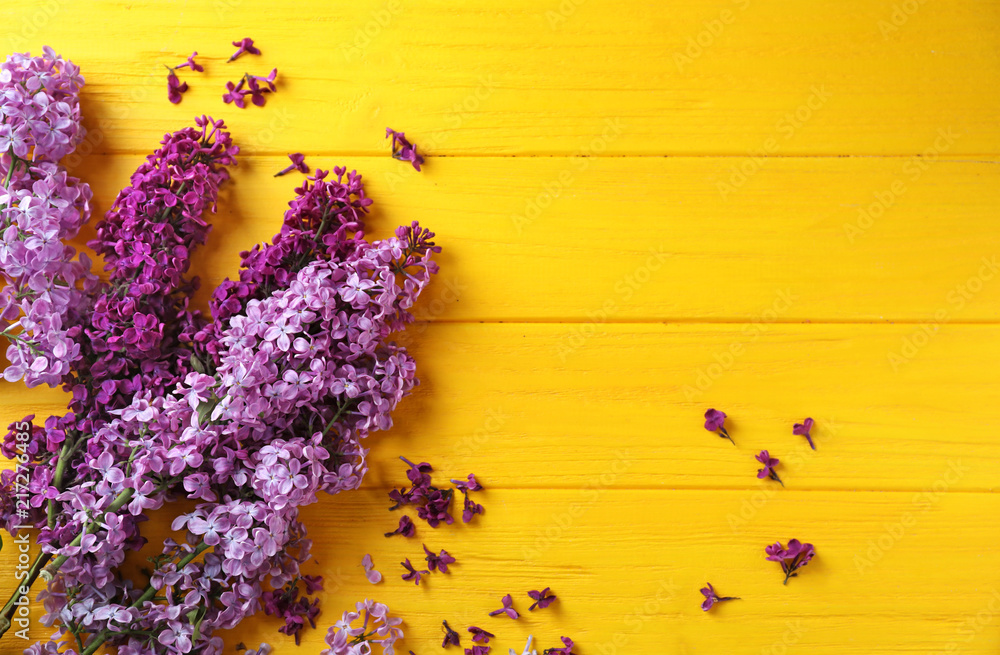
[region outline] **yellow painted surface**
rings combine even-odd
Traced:
[[[325,499],[306,510],[318,571],[328,578],[323,627],[363,596],[383,601],[404,617],[408,648],[422,655],[440,648],[440,622],[481,625],[497,634],[502,653],[533,632],[549,648],[562,633],[577,639],[582,655],[650,653],[995,653],[1000,645],[1000,503],[993,491],[1000,478],[1000,322],[1000,229],[1000,94],[1000,3],[971,0],[799,2],[768,0],[442,2],[434,0],[275,3],[250,0],[187,2],[75,2],[52,0],[0,6],[0,44],[6,52],[51,46],[83,67],[85,118],[91,135],[72,168],[93,186],[99,216],[161,135],[206,112],[226,119],[244,152],[196,265],[207,290],[236,269],[239,251],[274,234],[297,179],[272,177],[287,152],[303,151],[312,166],[348,165],[368,178],[374,236],[416,218],[440,234],[442,273],[416,311],[422,320],[400,339],[414,349],[423,383],[399,409],[393,430],[372,437],[371,471],[362,490]],[[386,488],[404,481],[399,455],[429,460],[448,478],[474,472],[485,482],[487,515],[472,526],[418,527],[420,541],[383,538],[398,516],[387,512]],[[281,87],[264,109],[224,106],[220,97],[225,80],[277,66]],[[0,383],[0,423],[62,411],[63,393]],[[792,537],[812,541],[820,554],[801,576],[783,587],[777,565],[763,560],[764,545]],[[401,558],[420,557],[420,542],[453,552],[460,564],[418,588],[399,579]],[[271,641],[277,653],[319,651],[324,630],[306,632],[300,651],[263,615],[227,636],[228,644]],[[551,586],[561,601],[518,622],[485,616],[507,592],[526,610],[526,590]],[[163,64],[181,62],[193,49],[202,53],[206,74],[181,74],[193,87],[178,107],[167,103]],[[387,157],[386,125],[406,131],[430,157],[421,175]],[[757,481],[754,454],[764,447],[783,460],[784,489]],[[701,414],[711,405],[728,411],[736,447],[703,431]],[[708,581],[741,600],[704,615],[697,590]],[[252,35],[265,54],[224,65],[232,40]],[[807,414],[817,419],[815,453],[790,428]],[[369,551],[387,581],[372,588],[359,565]],[[13,584],[14,552],[0,551],[4,592]],[[167,535],[168,516],[148,524],[154,542]],[[20,651],[9,638],[0,643],[1,655]]]

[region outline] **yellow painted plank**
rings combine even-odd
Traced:
[[[489,1],[382,0],[336,3],[308,0],[277,16],[275,3],[262,0],[215,0],[200,2],[38,0],[5,4],[0,11],[4,50],[37,50],[48,43],[80,64],[89,80],[85,108],[92,126],[101,126],[99,152],[145,152],[148,137],[195,113],[221,114],[253,137],[252,151],[277,153],[306,144],[315,152],[372,154],[385,151],[384,127],[404,129],[430,154],[817,154],[916,154],[932,149],[939,129],[963,133],[952,153],[1000,153],[1000,99],[994,91],[1000,78],[1000,5],[973,0],[947,2],[846,0],[838,3],[803,3],[786,0],[678,0],[656,3],[643,1],[515,0],[498,7]],[[261,73],[279,67],[282,88],[264,109],[238,110],[221,104],[224,83],[247,72]],[[195,49],[209,66],[205,75],[182,75],[193,87],[178,107],[167,103],[163,64],[178,64]],[[232,39],[255,37],[265,55],[225,65]]]
[[[313,166],[347,165],[365,174],[374,204],[370,224],[375,237],[416,219],[439,233],[442,273],[416,312],[422,319],[446,321],[502,320],[603,322],[656,320],[821,321],[930,321],[936,323],[995,320],[1000,302],[1000,232],[995,227],[1000,208],[1000,168],[997,161],[923,160],[888,158],[772,158],[737,190],[724,196],[716,185],[730,176],[734,160],[726,158],[456,158],[435,160],[420,174],[387,157],[308,157]],[[234,171],[234,181],[223,198],[209,245],[198,253],[194,267],[205,279],[206,295],[223,277],[236,274],[239,252],[275,233],[300,177],[271,177],[284,166],[280,158],[247,157]],[[96,189],[96,217],[103,214],[142,156],[87,157],[75,170]]]
[[[530,632],[551,648],[561,634],[578,640],[581,653],[759,653],[798,652],[822,654],[942,653],[953,643],[966,653],[995,653],[1000,644],[997,628],[1000,596],[993,572],[1000,566],[1000,525],[986,518],[1000,513],[1000,499],[994,494],[966,493],[938,494],[788,491],[759,506],[749,524],[733,531],[726,518],[754,497],[745,491],[626,491],[599,489],[588,495],[578,491],[493,490],[481,494],[487,510],[478,523],[431,529],[420,523],[416,539],[382,538],[398,516],[388,512],[384,493],[369,489],[324,499],[304,512],[314,544],[312,569],[328,578],[319,630],[306,632],[300,649],[276,632],[279,622],[265,617],[248,621],[227,636],[228,649],[240,640],[251,647],[264,640],[276,645],[276,652],[318,653],[325,629],[358,600],[368,597],[384,602],[405,619],[406,643],[397,652],[435,653],[440,645],[442,619],[463,630],[470,624],[484,627],[498,635],[498,653],[520,645]],[[813,542],[818,557],[785,587],[778,565],[764,560],[764,546],[795,537]],[[459,560],[451,574],[434,574],[419,588],[400,579],[402,558],[422,559],[421,542],[434,549],[446,549]],[[708,614],[701,612],[699,588],[710,581],[723,593],[742,597]],[[550,586],[561,599],[546,610],[528,613],[527,590]],[[508,592],[525,616],[517,621],[486,616]],[[359,561],[368,552],[386,580],[374,587],[365,580]],[[146,525],[155,541],[162,542],[166,520]],[[12,561],[9,547],[0,556],[6,569]],[[4,641],[0,654],[19,652]]]
[[[738,325],[607,325],[589,337],[579,332],[580,326],[539,324],[416,325],[403,340],[413,348],[422,384],[399,408],[393,430],[372,440],[371,471],[365,484],[385,488],[403,481],[398,455],[431,462],[448,478],[477,473],[493,488],[582,488],[598,484],[621,488],[734,488],[769,496],[784,490],[757,479],[754,455],[765,448],[783,461],[780,470],[788,489],[925,490],[949,470],[960,471],[950,489],[993,490],[1000,482],[1000,410],[994,400],[1000,395],[1000,326],[946,326],[927,337],[920,327],[909,325],[778,325],[744,328]],[[60,392],[30,392],[6,383],[0,386],[0,425],[19,419],[25,414],[62,411]],[[735,446],[704,431],[702,415],[709,406],[728,411]],[[816,419],[816,452],[791,430],[808,415]]]

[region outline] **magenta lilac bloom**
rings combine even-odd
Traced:
[[[464,649],[464,655],[489,655],[491,648],[490,646],[474,645],[470,648]]]
[[[450,627],[447,621],[443,621],[442,627],[445,632],[445,636],[442,644],[442,648],[448,647],[449,645],[460,646],[460,635]]]
[[[774,467],[780,463],[779,459],[770,456],[768,450],[763,450],[754,458],[764,466],[764,468],[758,469],[757,476],[760,479],[771,479],[778,482],[784,486],[782,481],[777,474]]]
[[[399,535],[409,538],[414,536],[416,532],[415,525],[409,516],[404,515],[400,519],[398,528],[394,531],[385,533],[384,537],[389,537]]]
[[[779,541],[765,548],[766,560],[779,562],[785,575],[784,583],[785,585],[790,577],[797,577],[797,571],[808,564],[815,555],[815,547],[809,543],[802,543],[796,539],[791,539],[788,543],[788,547],[784,548]]]
[[[705,599],[702,603],[701,607],[703,611],[709,611],[716,603],[740,599],[739,597],[720,597],[715,590],[711,583],[707,583],[706,587],[700,590]]]
[[[519,619],[519,613],[512,608],[512,596],[508,594],[502,598],[502,607],[489,613],[489,616],[495,616],[501,614],[505,614],[512,619]]]
[[[484,644],[488,644],[491,638],[495,638],[495,635],[477,626],[470,626],[466,630],[471,633],[473,642]]]
[[[276,177],[282,176],[294,170],[307,174],[311,171],[304,161],[304,155],[301,153],[294,153],[288,155],[288,156],[292,163],[287,167],[283,169],[274,175]]]
[[[261,51],[256,47],[254,45],[253,39],[249,38],[244,38],[240,40],[232,42],[232,45],[238,48],[236,52],[231,55],[227,61],[227,63],[234,61],[242,55],[245,54],[261,55]]]
[[[414,581],[414,584],[419,585],[421,580],[422,576],[429,575],[430,571],[426,570],[415,570],[408,558],[401,562],[401,564],[408,572],[402,575],[402,579],[408,581]]]
[[[320,611],[318,598],[299,597],[298,581],[303,582],[306,589],[306,595],[312,594],[322,589],[322,578],[317,576],[302,576],[285,587],[277,590],[265,591],[261,598],[265,614],[280,617],[286,622],[278,631],[284,634],[294,636],[297,646],[300,642],[300,634],[307,622],[312,628],[316,627],[315,620]]]
[[[814,420],[811,418],[806,418],[802,424],[796,423],[793,426],[793,435],[804,436],[807,440],[811,448],[814,450],[816,449],[811,436],[811,430],[814,424]]]
[[[540,591],[536,590],[528,591],[529,597],[536,601],[529,607],[529,611],[533,611],[536,607],[540,609],[544,609],[553,602],[557,600],[557,596],[551,593],[549,586]]]
[[[403,132],[397,132],[387,127],[386,134],[386,138],[391,138],[391,148],[393,158],[402,161],[408,161],[419,173],[421,164],[425,163],[423,157],[418,154],[416,145],[407,140]]]
[[[423,544],[423,548],[426,554],[425,558],[428,563],[428,568],[432,571],[439,570],[444,573],[448,573],[448,565],[456,562],[456,559],[450,555],[447,551],[442,549],[439,554],[436,555]]]
[[[196,62],[194,58],[198,55],[198,51],[194,51],[191,56],[187,58],[186,62],[174,67],[174,70],[180,69],[185,67],[190,69],[195,72],[204,72],[204,67]]]
[[[735,443],[727,431],[724,425],[727,415],[722,411],[714,409],[710,409],[705,412],[705,422],[704,426],[706,430],[717,433],[720,437],[728,439],[735,445]]]

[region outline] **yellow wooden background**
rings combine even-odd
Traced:
[[[405,618],[406,648],[424,655],[440,648],[440,621],[497,632],[503,653],[533,632],[547,648],[572,635],[583,655],[650,653],[995,653],[1000,645],[1000,501],[993,491],[999,478],[1000,234],[1000,3],[993,0],[507,0],[370,0],[288,3],[241,0],[77,2],[3,2],[0,12],[1,50],[38,52],[45,43],[82,66],[87,82],[82,101],[91,137],[70,164],[94,188],[99,216],[161,135],[205,112],[226,119],[244,152],[196,265],[208,288],[236,270],[239,251],[274,234],[297,179],[272,177],[288,152],[303,151],[312,166],[346,165],[365,174],[375,204],[370,225],[375,236],[416,218],[440,234],[442,273],[419,306],[421,321],[404,338],[417,355],[422,387],[400,407],[395,429],[372,439],[372,470],[362,490],[327,499],[305,510],[320,571],[328,579],[321,622],[328,625],[359,598],[375,597]],[[397,455],[433,462],[442,476],[480,475],[487,514],[474,525],[419,529],[419,540],[383,539],[398,515],[387,513],[386,489],[404,479]],[[1,384],[0,422],[63,411],[62,393]],[[263,109],[222,105],[224,81],[278,67],[280,88]],[[764,545],[792,537],[815,542],[819,557],[785,587],[776,564],[764,561]],[[401,558],[420,556],[420,542],[453,552],[460,564],[418,588],[399,579]],[[318,652],[325,630],[306,632],[301,652],[275,632],[278,622],[262,616],[226,640],[275,643],[277,653]],[[485,616],[508,591],[527,609],[526,590],[551,586],[561,600],[516,622]],[[164,64],[179,63],[196,49],[207,73],[181,73],[192,88],[178,107],[167,103]],[[385,126],[405,131],[429,157],[421,175],[388,157]],[[764,447],[783,460],[784,489],[756,480],[753,455]],[[727,411],[738,448],[703,431],[701,415],[710,405]],[[698,589],[707,581],[742,600],[702,614]],[[252,36],[265,54],[226,65],[231,40]],[[817,420],[815,453],[790,428],[808,414]],[[373,588],[363,577],[360,560],[369,551],[387,581]],[[9,547],[1,555],[8,590],[13,562]]]

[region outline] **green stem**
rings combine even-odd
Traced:
[[[52,579],[69,557],[65,555],[59,555],[52,560],[41,572],[41,577],[47,581]],[[106,515],[115,513],[130,501],[134,493],[134,488],[128,488],[119,493],[107,510]],[[83,538],[87,534],[91,534],[97,532],[101,527],[100,522],[94,521],[67,546],[72,547],[79,546]]]
[[[105,629],[96,634],[87,647],[81,651],[80,655],[93,655],[113,633]],[[202,542],[197,545],[193,551],[178,561],[177,566],[177,570],[181,569],[192,561],[199,555],[210,547],[210,546]],[[146,602],[153,599],[156,594],[156,590],[150,585],[146,587],[143,593],[131,606],[133,608],[139,608]]]

